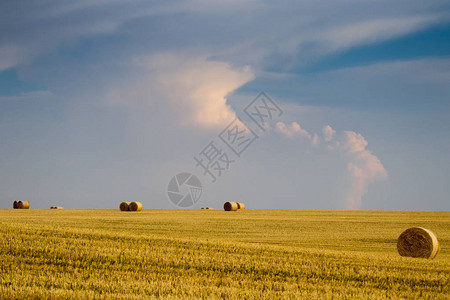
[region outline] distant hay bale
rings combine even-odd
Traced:
[[[63,209],[63,207],[59,206],[51,206],[50,209]]]
[[[245,209],[245,205],[246,204],[242,203],[237,202],[238,208],[239,209]]]
[[[225,202],[224,205],[224,210],[227,211],[237,211],[238,209],[238,203],[234,202]]]
[[[129,205],[130,207],[131,202],[122,202],[120,205],[120,211],[130,211]]]
[[[403,256],[418,258],[425,258],[432,259],[436,256],[439,251],[439,243],[434,233],[427,229],[419,227],[414,227],[406,230],[399,236],[397,243],[397,249],[400,255]]]
[[[129,210],[132,211],[141,211],[143,207],[142,203],[138,202],[131,202],[129,205]]]
[[[17,208],[20,209],[28,209],[30,208],[30,204],[29,201],[17,201]]]
[[[13,203],[13,207],[14,209],[18,209],[18,201],[14,201]]]

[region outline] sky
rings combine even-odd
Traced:
[[[254,209],[450,210],[450,3],[446,1],[374,1],[358,0],[336,1],[198,1],[7,1],[0,1],[0,208],[10,208],[14,200],[29,200],[33,209],[60,206],[67,208],[118,208],[121,201],[141,201],[145,208],[179,208],[181,203],[173,203],[168,194],[168,183],[178,174],[186,173],[199,179],[202,191],[187,208],[222,207],[224,201],[239,201]],[[192,186],[179,181],[179,195],[193,195]]]

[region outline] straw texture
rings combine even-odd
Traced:
[[[402,256],[418,258],[426,258],[431,259],[435,258],[439,251],[439,243],[434,233],[427,229],[419,227],[414,227],[406,230],[399,236],[397,243],[397,249],[400,255]]]
[[[30,204],[29,201],[18,201],[17,206],[18,209],[28,209],[30,208]]]
[[[123,211],[130,211],[129,204],[130,206],[131,202],[122,202],[120,205],[120,210]]]
[[[224,210],[227,211],[236,211],[238,210],[238,206],[237,202],[225,202],[224,205]]]
[[[239,209],[245,209],[245,205],[246,204],[242,203],[237,202],[238,208]]]
[[[142,203],[138,202],[131,202],[129,206],[129,210],[132,211],[141,211],[143,207]]]

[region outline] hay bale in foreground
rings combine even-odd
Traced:
[[[142,203],[138,202],[131,202],[129,205],[129,210],[132,211],[141,211],[143,207]]]
[[[397,243],[397,249],[400,255],[403,256],[418,258],[425,258],[432,259],[436,256],[439,251],[439,243],[434,233],[427,229],[419,227],[414,227],[406,230],[399,236]]]
[[[17,208],[20,209],[28,209],[30,208],[30,204],[29,201],[18,201],[17,204]]]
[[[59,206],[51,206],[50,209],[63,209],[63,207]]]
[[[238,204],[235,202],[225,202],[224,205],[224,210],[227,211],[237,211],[238,207]]]
[[[13,204],[13,208],[16,209],[18,208],[18,201],[14,201]]]
[[[239,209],[245,209],[245,205],[246,204],[242,203],[237,202],[238,208]]]
[[[129,204],[130,206],[131,202],[122,202],[120,205],[120,211],[130,211]]]

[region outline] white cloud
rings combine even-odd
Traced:
[[[52,93],[48,91],[34,91],[32,92],[22,93],[22,94],[15,96],[10,96],[0,97],[0,102],[3,101],[11,101],[22,100],[26,100],[43,99],[52,96]]]
[[[236,117],[235,113],[227,103],[226,97],[242,85],[253,79],[253,73],[249,67],[235,68],[224,62],[208,61],[205,56],[199,56],[184,54],[165,53],[150,56],[144,60],[138,60],[146,66],[146,75],[137,82],[127,87],[116,88],[111,91],[109,101],[130,105],[139,105],[145,102],[165,101],[171,109],[173,121],[185,126],[194,126],[209,129],[223,127]]]
[[[283,122],[278,122],[277,121],[276,126],[277,131],[284,135],[288,137],[300,136],[305,137],[309,139],[311,138],[311,135],[305,130],[296,122],[293,122],[289,125],[287,125]]]
[[[319,137],[316,133],[313,135],[312,142],[313,146],[316,146],[316,148],[319,144]]]
[[[412,32],[430,25],[439,20],[436,16],[425,16],[398,17],[396,18],[376,19],[360,22],[353,22],[349,24],[328,29],[320,34],[318,38],[323,41],[329,43],[329,50],[334,51],[348,48],[353,46],[373,43],[394,38]]]
[[[319,56],[356,46],[390,39],[428,27],[445,19],[445,13],[436,9],[434,3],[410,3],[407,10],[402,3],[381,1],[373,5],[363,5],[358,1],[351,1],[345,4],[333,1],[326,1],[327,10],[322,9],[315,3],[302,2],[283,5],[254,0],[217,2],[194,0],[180,3],[162,2],[130,2],[117,0],[118,1],[78,1],[74,3],[33,4],[29,6],[23,5],[19,10],[13,3],[2,6],[0,17],[8,27],[1,33],[0,48],[14,42],[20,54],[19,60],[11,60],[8,65],[13,66],[19,63],[32,61],[41,54],[47,53],[78,40],[100,34],[112,34],[117,32],[129,36],[130,46],[139,48],[137,52],[154,52],[154,47],[161,51],[177,49],[185,50],[195,44],[208,49],[217,56],[226,55],[226,61],[240,62],[245,65],[251,63],[253,68],[264,70],[263,65],[280,64],[297,64],[300,51],[302,63],[313,60]],[[147,24],[151,30],[138,32],[127,27],[132,25],[136,21],[145,28]],[[179,19],[182,23],[175,26],[167,26],[164,17],[174,17],[174,25]],[[354,6],[358,14],[350,14],[347,5]],[[151,37],[158,37],[150,44],[145,41]],[[167,39],[175,42],[167,44]],[[210,24],[213,19],[217,24]],[[214,37],[220,34],[220,39]]]
[[[368,144],[368,143],[362,135],[354,132],[348,131],[345,132],[346,136],[346,139],[345,146],[349,153],[358,153],[363,152]]]
[[[359,78],[364,77],[379,81],[383,79],[390,81],[394,78],[398,78],[403,79],[399,82],[403,84],[408,81],[413,84],[420,83],[441,83],[446,84],[450,83],[450,59],[446,58],[428,58],[424,59],[405,60],[382,62],[364,66],[360,66],[327,72],[328,73],[342,78],[346,78],[350,77],[355,78]]]
[[[328,142],[332,140],[336,132],[331,126],[327,125],[323,127],[323,131],[324,139],[327,143]]]
[[[191,11],[205,13],[214,13],[212,12],[223,13],[237,12],[248,11],[252,11],[256,9],[261,9],[265,7],[266,3],[256,0],[234,0],[220,1],[198,0],[188,0],[181,3],[176,6],[178,7],[172,7],[173,10],[182,11]]]
[[[16,65],[18,63],[19,59],[19,55],[17,47],[11,45],[7,45],[1,46],[0,44],[0,71],[5,70]]]

